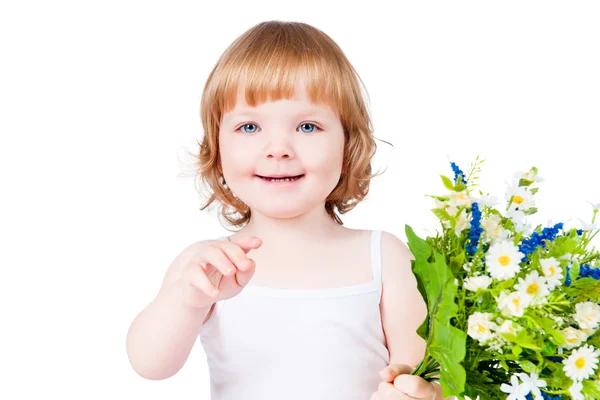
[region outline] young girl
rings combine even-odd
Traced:
[[[196,242],[184,249],[169,267],[158,295],[134,320],[127,335],[127,351],[133,369],[147,379],[163,379],[174,375],[184,364],[199,334],[209,367],[212,400],[326,400],[359,400],[442,399],[440,386],[408,374],[424,357],[425,343],[415,332],[427,314],[411,268],[412,254],[401,240],[389,232],[345,228],[336,212],[343,214],[355,207],[368,193],[372,157],[376,148],[357,74],[336,43],[321,31],[305,23],[272,21],[257,24],[232,43],[220,58],[206,82],[200,110],[205,134],[199,153],[199,174],[213,191],[204,209],[213,202],[222,205],[222,216],[239,231],[230,236]]]

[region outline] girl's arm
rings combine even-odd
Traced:
[[[135,371],[141,376],[147,379],[160,380],[170,377],[180,370],[185,363],[195,342],[200,329],[212,306],[194,308],[184,302],[180,282],[182,271],[193,253],[196,244],[192,244],[182,251],[171,264],[166,274],[161,288],[155,299],[142,310],[133,321],[128,331],[126,341],[126,348],[130,363]]]

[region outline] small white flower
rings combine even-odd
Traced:
[[[596,211],[600,210],[600,203],[597,203],[595,204],[588,201],[592,206],[594,211],[595,209]]]
[[[507,295],[507,291],[502,291],[496,299],[499,307],[503,315],[511,317],[522,317],[524,314],[524,309],[529,306],[532,299],[532,297],[523,293],[519,291],[515,291]]]
[[[519,251],[518,247],[513,244],[510,240],[506,240],[491,245],[486,254],[486,262],[487,268],[491,276],[496,279],[501,280],[512,278],[519,272],[521,259],[525,256]]]
[[[588,336],[583,332],[579,330],[572,327],[568,327],[560,331],[564,338],[566,342],[563,347],[567,349],[571,349],[579,346],[586,340]]]
[[[586,335],[586,339],[594,335],[597,330],[597,328],[592,328],[586,329],[580,328],[581,331]]]
[[[599,326],[600,320],[600,305],[592,302],[586,301],[588,302],[578,303],[575,305],[576,311],[574,318],[580,328],[585,329],[594,329]]]
[[[500,387],[501,391],[509,394],[506,400],[526,400],[526,396],[530,391],[525,385],[519,384],[518,379],[516,375],[511,375],[511,385],[505,384],[507,383],[502,383]]]
[[[588,231],[594,231],[600,229],[600,226],[596,224],[588,223],[588,222],[583,220],[580,218],[578,218],[581,223],[581,226],[583,230]]]
[[[573,400],[585,400],[585,398],[581,392],[583,388],[583,386],[582,382],[574,382],[569,389],[569,393],[571,396]]]
[[[492,278],[485,275],[480,276],[472,277],[465,279],[464,283],[464,287],[468,290],[475,292],[480,289],[487,289],[492,282]]]
[[[566,375],[574,381],[582,381],[592,375],[597,367],[598,359],[598,351],[593,348],[595,347],[585,344],[578,349],[575,349],[567,359],[563,360],[564,365],[563,369]]]
[[[455,232],[457,236],[460,236],[463,230],[470,228],[470,220],[466,209],[463,209],[460,214],[456,219]]]
[[[539,275],[538,271],[534,270],[527,274],[525,280],[519,277],[518,279],[519,283],[515,285],[516,289],[526,295],[532,296],[532,304],[535,304],[550,293],[547,286],[545,277]]]
[[[504,320],[498,329],[498,332],[514,334],[516,335],[521,328],[521,327],[516,324],[511,320]]]
[[[546,179],[541,176],[536,174],[531,170],[526,172],[520,170],[516,172],[515,171],[514,177],[517,179],[526,179],[530,181],[537,182],[542,182]]]
[[[480,343],[484,344],[490,340],[494,337],[493,330],[497,329],[497,325],[491,320],[493,316],[491,313],[474,312],[468,319],[468,335],[474,339],[479,341]]]
[[[530,236],[533,231],[531,224],[529,224],[523,211],[511,209],[505,212],[507,218],[510,218],[514,224],[515,231],[519,233],[524,233],[526,236]]]
[[[457,209],[460,207],[465,206],[470,209],[472,205],[472,201],[467,194],[466,189],[459,192],[454,191],[450,191],[448,195],[450,198],[448,202],[449,206]]]
[[[562,284],[562,280],[564,277],[562,272],[562,268],[559,263],[554,257],[550,257],[545,259],[541,259],[540,263],[549,288],[551,290],[558,286]]]
[[[542,395],[539,389],[541,387],[546,387],[547,384],[546,381],[538,379],[538,373],[532,373],[528,375],[524,373],[516,373],[522,381],[522,385],[526,387],[529,391],[530,390],[535,400],[542,400]]]
[[[498,197],[496,196],[482,195],[482,196],[474,198],[474,202],[477,202],[480,207],[484,206],[491,207],[497,204],[499,204]]]
[[[486,237],[494,241],[498,241],[507,239],[508,235],[508,231],[501,225],[502,218],[494,213],[487,218],[481,221],[481,227],[483,228]]]

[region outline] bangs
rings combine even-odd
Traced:
[[[314,29],[305,29],[301,24],[284,29],[272,24],[259,27],[247,35],[238,38],[223,55],[219,65],[214,71],[212,96],[213,116],[218,118],[235,107],[237,98],[243,95],[247,104],[253,108],[267,101],[293,98],[299,81],[303,79],[307,95],[312,104],[327,104],[339,117],[346,117],[356,95],[356,77],[353,69],[336,43],[323,33],[315,33]]]

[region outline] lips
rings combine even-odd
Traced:
[[[265,178],[275,179],[290,178],[294,178],[303,176],[305,174],[301,174],[297,175],[264,175],[266,176],[261,175],[257,175],[258,177]]]

